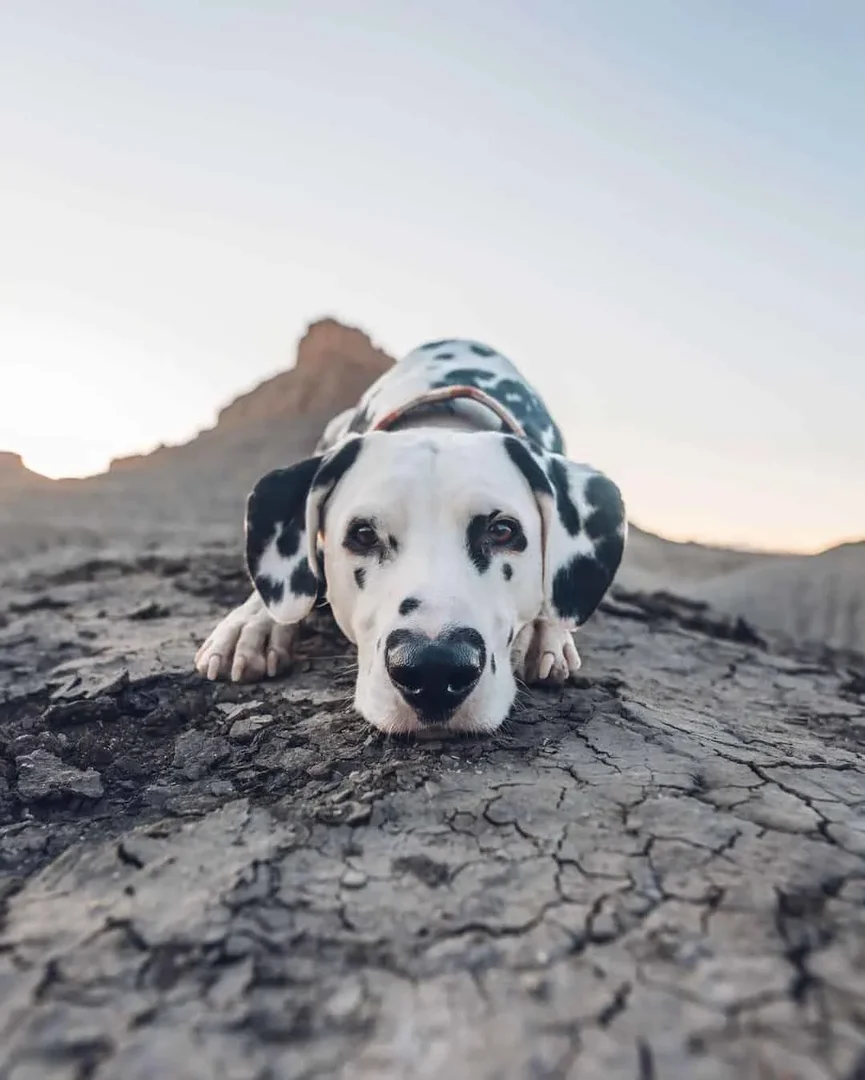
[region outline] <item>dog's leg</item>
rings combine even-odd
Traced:
[[[560,622],[544,619],[538,619],[524,627],[514,640],[511,651],[512,666],[515,674],[527,684],[563,685],[580,669],[581,661],[570,632]]]
[[[235,682],[252,682],[274,676],[289,665],[298,630],[298,624],[287,625],[279,624],[272,620],[257,592],[219,622],[199,649],[195,658],[195,667],[199,673],[209,679],[228,678]]]

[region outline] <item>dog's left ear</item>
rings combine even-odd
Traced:
[[[573,463],[561,455],[533,449],[516,436],[504,436],[506,449],[511,459],[527,479],[538,503],[543,525],[544,559],[543,573],[544,593],[543,616],[563,622],[571,630],[586,622],[596,609],[612,583],[621,562],[627,535],[626,513],[620,490],[610,479],[588,465]]]
[[[338,482],[354,463],[361,449],[362,437],[354,437],[330,453],[312,457],[287,468],[273,470],[258,481],[248,498],[245,523],[247,568],[256,589],[274,620],[284,624],[296,623],[309,614],[325,582],[318,550],[318,538],[324,504]]]

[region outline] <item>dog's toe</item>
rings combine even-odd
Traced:
[[[515,640],[512,655],[512,661],[515,673],[529,685],[536,684],[559,686],[564,685],[580,668],[581,662],[570,632],[560,624],[544,620],[538,620],[523,629]]]
[[[278,674],[290,665],[292,648],[298,628],[276,624],[267,613],[246,604],[228,615],[217,626],[196,653],[195,666],[198,673],[210,680],[225,678],[238,683],[255,682]]]
[[[195,659],[195,667],[199,674],[212,681],[227,676],[237,640],[241,629],[232,625],[226,626],[223,620],[209,636],[197,652]]]

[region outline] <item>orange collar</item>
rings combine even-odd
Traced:
[[[475,387],[466,385],[456,385],[430,390],[386,414],[373,426],[372,430],[387,430],[397,421],[412,411],[429,404],[462,398],[476,401],[493,411],[514,434],[520,437],[526,437],[522,427],[509,410],[485,392]]]

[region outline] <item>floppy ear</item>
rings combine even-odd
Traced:
[[[259,480],[248,498],[245,523],[247,567],[256,589],[274,620],[284,624],[296,623],[309,614],[324,582],[324,571],[318,552],[318,536],[324,504],[338,482],[355,461],[360,450],[362,439],[357,436],[328,454],[315,456],[289,467],[272,471]]]
[[[536,450],[515,436],[505,436],[506,449],[512,460],[526,477],[536,497],[542,518],[544,550],[543,582],[544,588],[544,617],[563,621],[570,630],[580,626],[592,615],[612,583],[621,561],[627,536],[626,512],[619,489],[610,479],[590,466],[571,462],[562,455]]]

